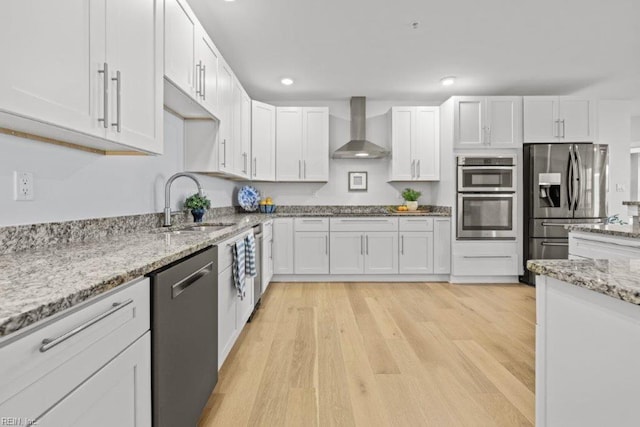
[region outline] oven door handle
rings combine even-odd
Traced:
[[[463,170],[472,170],[476,169],[485,170],[513,170],[515,173],[515,166],[489,166],[479,165],[475,166],[469,165],[459,165],[459,167]]]

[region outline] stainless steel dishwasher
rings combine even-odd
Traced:
[[[210,247],[150,274],[152,281],[151,295],[152,371],[153,427],[195,426],[218,378],[217,361],[218,334],[217,319],[218,306],[217,297],[217,248]]]
[[[253,227],[255,242],[255,255],[256,275],[253,284],[254,287],[253,292],[253,305],[254,307],[252,313],[247,321],[251,322],[261,303],[262,289],[262,264],[263,242],[263,235],[262,224]]]

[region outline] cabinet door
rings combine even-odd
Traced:
[[[302,181],[302,161],[303,119],[302,108],[298,107],[276,107],[276,181]]]
[[[147,332],[134,343],[46,412],[42,417],[38,418],[37,425],[44,426],[84,426],[107,427],[117,426],[128,427],[151,426],[151,365],[150,332]]]
[[[225,172],[231,172],[233,168],[233,155],[234,151],[233,130],[233,98],[234,84],[233,73],[226,63],[220,60],[218,69],[219,97],[220,102],[219,113],[219,170]]]
[[[294,245],[293,218],[278,218],[274,219],[273,228],[273,254],[274,274],[294,274]]]
[[[595,101],[582,99],[565,98],[561,97],[559,101],[560,137],[563,142],[595,142]]]
[[[399,274],[433,274],[433,233],[429,232],[400,232]]]
[[[306,106],[303,110],[303,146],[302,150],[303,162],[303,179],[306,181],[328,181],[329,173],[329,109],[325,107],[310,108]]]
[[[243,125],[242,121],[243,107],[243,91],[242,87],[238,81],[234,79],[233,94],[233,101],[232,138],[233,144],[232,151],[233,155],[232,166],[233,173],[240,176],[246,176],[247,167],[248,167],[245,148],[242,141],[243,133]]]
[[[164,72],[166,77],[175,85],[181,89],[190,96],[195,97],[195,85],[194,81],[195,73],[195,48],[194,43],[197,25],[197,21],[184,0],[165,0],[165,34],[164,41],[165,45],[164,66]]]
[[[108,0],[106,8],[106,61],[109,65],[110,79],[109,101],[111,109],[110,114],[110,126],[111,132],[107,132],[107,138],[123,144],[158,153],[162,153],[163,127],[163,119],[162,108],[163,104],[162,79],[163,78],[161,33],[162,2],[154,0],[142,0],[134,2],[127,0]]]
[[[449,218],[434,218],[434,238],[433,251],[434,265],[433,272],[436,274],[450,274],[451,256],[451,222]]]
[[[486,133],[488,142],[492,146],[502,146],[510,148],[516,148],[522,145],[522,97],[488,97],[486,103]]]
[[[365,257],[364,274],[398,274],[398,232],[372,232],[365,234]]]
[[[105,43],[105,0],[71,0],[63,2],[54,2],[46,0],[4,0],[0,17],[0,50],[4,63],[0,68],[0,109],[45,122],[97,136],[105,137],[105,129],[99,119],[104,117],[103,99],[104,79],[100,72],[105,61],[104,47]]]
[[[329,274],[329,232],[295,232],[295,249],[296,253],[295,260],[295,266],[294,270],[295,274]]]
[[[417,107],[415,120],[416,130],[414,144],[412,148],[413,156],[415,160],[415,171],[414,175],[416,180],[427,181],[437,181],[440,177],[440,146],[439,123],[439,107]]]
[[[264,241],[264,249],[262,253],[262,283],[261,288],[263,293],[266,291],[273,275],[273,238],[269,238]]]
[[[202,104],[209,112],[215,116],[219,115],[218,106],[218,78],[217,78],[219,54],[211,40],[202,27],[199,27],[196,39],[196,51],[197,63],[196,72],[201,74],[195,76],[198,83],[199,100]]]
[[[559,131],[558,112],[558,98],[547,96],[532,96],[523,98],[524,138],[524,143],[535,142],[553,142],[558,140]]]
[[[360,232],[330,232],[330,270],[331,274],[364,274],[364,235]]]
[[[415,143],[416,134],[415,117],[416,111],[415,107],[392,107],[392,114],[391,124],[392,132],[392,139],[391,180],[405,181],[412,180],[415,175],[415,161],[413,157],[412,147]]]
[[[246,276],[245,293],[245,297],[241,300],[239,297],[236,302],[237,306],[236,313],[236,326],[238,334],[242,331],[243,328],[250,316],[253,311],[254,305],[253,291],[254,289],[254,279]]]
[[[454,146],[479,147],[485,144],[485,116],[485,97],[457,97],[454,103]]]
[[[239,299],[234,285],[232,273],[232,267],[230,265],[218,275],[218,366],[221,367],[225,359],[232,347],[237,334],[237,302]]]
[[[273,106],[252,100],[251,123],[251,154],[253,160],[251,166],[251,175],[253,180],[262,181],[275,181],[275,159],[276,151],[275,147],[276,133],[276,112]]]

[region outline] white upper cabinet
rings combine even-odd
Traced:
[[[276,181],[328,181],[329,143],[329,110],[325,107],[276,107]]]
[[[303,179],[306,181],[328,181],[329,171],[329,111],[327,107],[304,107],[303,112]]]
[[[534,143],[539,142],[594,142],[596,138],[596,111],[596,102],[590,99],[582,99],[570,97],[544,96],[532,96],[524,98],[524,142]]]
[[[522,145],[522,97],[495,96],[493,97],[456,97],[454,103],[454,147],[459,148],[482,148],[491,147],[516,148]]]
[[[111,151],[142,151],[154,153],[162,153],[162,0],[144,0],[132,4],[123,0],[68,1],[63,4],[42,0],[10,0],[3,2],[0,17],[0,37],[3,41],[0,52],[4,58],[11,58],[11,64],[0,67],[0,126],[23,132],[99,149],[107,153]]]
[[[162,80],[155,77],[163,74],[160,33],[155,30],[161,24],[162,10],[162,1],[149,0],[132,2],[128,0],[107,0],[106,5],[106,59],[111,77],[109,96],[111,131],[106,138],[153,152],[162,152],[163,128],[163,101]]]
[[[437,181],[440,177],[440,146],[439,123],[439,107],[393,107],[391,111],[391,123],[392,155],[390,177],[390,181]]]
[[[196,63],[194,42],[198,25],[199,25],[192,11],[184,1],[180,0],[165,0],[165,77],[188,95],[195,97],[195,63]]]
[[[251,101],[251,153],[252,157],[251,168],[251,179],[257,181],[275,181],[275,156],[276,152],[275,148],[276,130],[276,107],[256,101]]]
[[[195,92],[201,103],[207,111],[211,112],[216,117],[218,113],[218,63],[220,56],[215,46],[202,27],[198,27],[199,29],[196,36],[196,44],[195,48],[197,61],[195,65],[195,77],[197,84]]]

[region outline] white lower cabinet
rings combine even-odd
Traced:
[[[434,274],[449,274],[451,270],[451,222],[450,218],[434,218],[433,222],[434,224],[434,235],[433,256]]]
[[[294,245],[295,249],[294,266],[294,270],[295,274],[329,274],[329,232],[314,232],[296,231]]]
[[[453,251],[453,267],[452,275],[457,276],[516,276],[519,274],[518,247],[517,242],[483,241],[474,241],[462,242],[458,241]]]
[[[359,232],[330,232],[330,274],[363,274],[364,270],[364,250],[363,233]]]
[[[294,274],[294,233],[293,218],[275,218],[273,224],[273,274]]]
[[[343,232],[331,232],[330,236],[331,274],[398,274],[398,232]]]
[[[150,353],[150,331],[143,336],[113,360],[97,372],[46,412],[37,422],[37,426],[75,426],[110,427],[115,426],[128,427],[151,426],[150,412],[151,408],[150,396],[151,386],[150,370],[151,366]]]
[[[433,232],[400,232],[399,274],[431,274],[434,272],[433,263]]]
[[[218,244],[218,363],[218,367],[221,367],[253,310],[253,278],[246,277],[244,300],[240,298],[233,279],[232,246],[235,242],[246,237],[250,232],[245,232]]]
[[[37,420],[37,425],[47,427],[70,426],[109,426],[139,427],[151,426],[151,412],[150,287],[149,279],[145,278],[120,286],[114,290],[59,315],[8,340],[0,339],[0,416],[21,418],[21,426]]]

